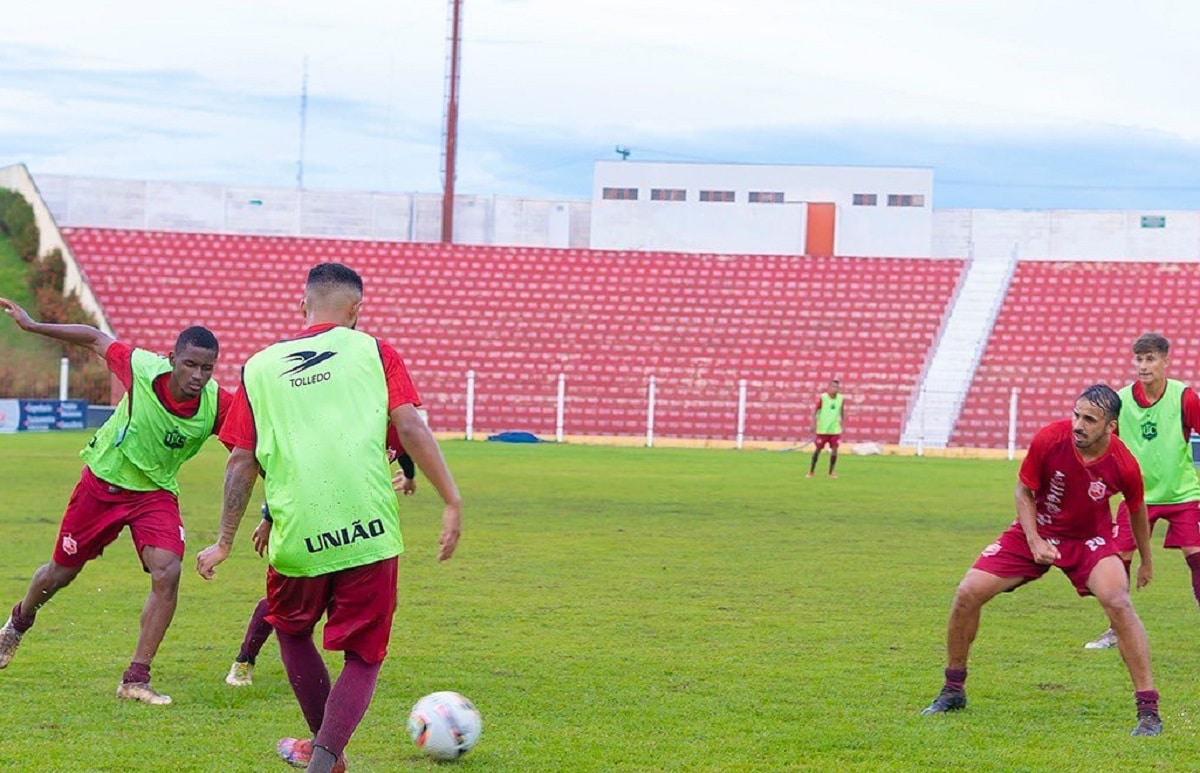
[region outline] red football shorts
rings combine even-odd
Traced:
[[[1023,531],[1019,525],[1014,524],[995,541],[986,547],[972,567],[1003,578],[1019,577],[1029,581],[1042,577],[1051,566],[1035,563]],[[1113,541],[1109,536],[1097,536],[1088,540],[1078,539],[1056,538],[1049,540],[1059,549],[1060,557],[1053,565],[1061,569],[1071,581],[1080,597],[1091,595],[1086,584],[1097,563],[1104,558],[1118,553]]]
[[[1200,502],[1194,501],[1176,504],[1158,505],[1147,505],[1151,533],[1159,520],[1166,520],[1168,525],[1163,544],[1164,548],[1200,547]],[[1123,500],[1118,507],[1116,524],[1114,528],[1115,541],[1119,552],[1132,552],[1136,550],[1136,542],[1133,536],[1129,511]]]
[[[822,450],[827,444],[833,450],[837,450],[840,443],[840,434],[817,434],[815,437],[815,450]]]
[[[397,599],[398,556],[381,561],[314,577],[287,577],[268,567],[267,580],[268,613],[265,618],[278,630],[291,635],[309,635],[324,613],[328,615],[324,629],[323,645],[326,650],[352,652],[368,663],[379,663],[386,657]]]
[[[64,567],[78,567],[101,555],[104,549],[116,539],[125,526],[129,527],[139,559],[145,547],[150,546],[169,551],[182,558],[184,553],[184,534],[177,497],[167,490],[132,491],[113,486],[98,478],[85,465],[78,483],[71,496],[62,520],[53,556],[54,562]]]

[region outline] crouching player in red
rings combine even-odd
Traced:
[[[1156,736],[1162,731],[1157,692],[1153,686],[1149,649],[1144,628],[1131,603],[1128,579],[1113,542],[1110,497],[1121,492],[1132,515],[1132,527],[1140,557],[1137,581],[1139,590],[1152,580],[1148,521],[1141,473],[1135,458],[1114,433],[1122,406],[1119,396],[1106,385],[1094,385],[1083,391],[1075,405],[1073,419],[1052,423],[1038,432],[1021,467],[1015,494],[1017,521],[983,552],[959,584],[952,606],[947,631],[947,665],[943,690],[922,714],[934,714],[966,708],[967,657],[979,625],[981,606],[994,597],[1044,575],[1054,565],[1068,576],[1080,596],[1095,595],[1109,618],[1134,686],[1137,709],[1135,736]]]

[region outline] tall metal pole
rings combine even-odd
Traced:
[[[446,92],[445,131],[445,144],[443,156],[444,185],[442,207],[442,220],[441,243],[453,243],[453,215],[455,188],[458,106],[459,72],[461,53],[461,8],[462,0],[449,0],[450,8],[450,21],[448,79]]]
[[[300,104],[300,136],[296,183],[297,190],[303,190],[304,162],[305,155],[308,88],[308,57],[304,56],[303,64],[302,86]]]

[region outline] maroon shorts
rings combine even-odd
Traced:
[[[827,445],[833,450],[837,450],[840,442],[840,434],[817,434],[815,437],[815,450],[820,450]]]
[[[71,496],[64,514],[53,556],[54,562],[64,567],[78,567],[101,555],[104,549],[117,538],[124,527],[129,527],[139,560],[145,547],[150,546],[169,551],[182,558],[184,551],[184,534],[177,497],[167,490],[131,491],[110,485],[97,477],[85,465],[78,483]]]
[[[353,652],[368,663],[379,663],[386,657],[397,599],[398,556],[378,562],[314,577],[287,577],[268,567],[267,580],[268,612],[265,619],[278,630],[291,635],[310,634],[323,614],[328,614],[323,636],[324,649]]]
[[[1200,547],[1200,502],[1195,501],[1176,504],[1147,506],[1151,533],[1159,520],[1166,520],[1168,525],[1163,544],[1164,548]],[[1133,536],[1129,511],[1124,501],[1118,507],[1116,524],[1114,528],[1115,541],[1119,552],[1125,553],[1136,551],[1136,542]]]
[[[1023,531],[1019,525],[1014,525],[996,540],[985,548],[972,567],[1002,578],[1024,578],[1025,582],[1038,579],[1048,571],[1051,566],[1035,563]],[[1080,597],[1091,595],[1086,584],[1097,563],[1102,559],[1118,553],[1110,535],[1099,535],[1090,539],[1053,538],[1049,540],[1060,551],[1060,558],[1052,565],[1061,569],[1071,581]]]

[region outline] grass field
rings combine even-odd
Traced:
[[[1013,462],[844,456],[840,480],[802,478],[807,456],[781,453],[447,443],[443,446],[466,498],[464,539],[451,563],[433,561],[440,510],[428,486],[401,510],[407,544],[393,646],[370,711],[348,749],[351,770],[595,771],[968,770],[1195,770],[1194,708],[1200,712],[1200,621],[1179,556],[1159,550],[1156,581],[1135,599],[1149,633],[1167,730],[1157,739],[1133,739],[1132,689],[1116,651],[1086,652],[1080,646],[1104,628],[1096,602],[1078,599],[1060,572],[988,605],[972,662],[968,711],[941,717],[918,716],[941,685],[945,617],[953,588],[976,553],[1012,519]],[[0,770],[113,771],[285,770],[273,752],[275,739],[304,731],[272,640],[263,651],[252,688],[230,689],[222,681],[262,587],[263,564],[249,549],[250,518],[244,523],[237,551],[211,584],[194,575],[192,555],[212,540],[218,520],[224,451],[214,443],[180,475],[189,548],[178,615],[154,666],[155,683],[176,700],[166,708],[118,703],[112,692],[129,657],[147,585],[125,536],[45,609],[11,666],[0,674]],[[13,604],[51,549],[60,513],[78,473],[82,435],[0,436],[0,606]],[[466,757],[445,767],[421,758],[403,731],[409,706],[425,692],[457,689],[478,703],[486,725],[480,745]]]

